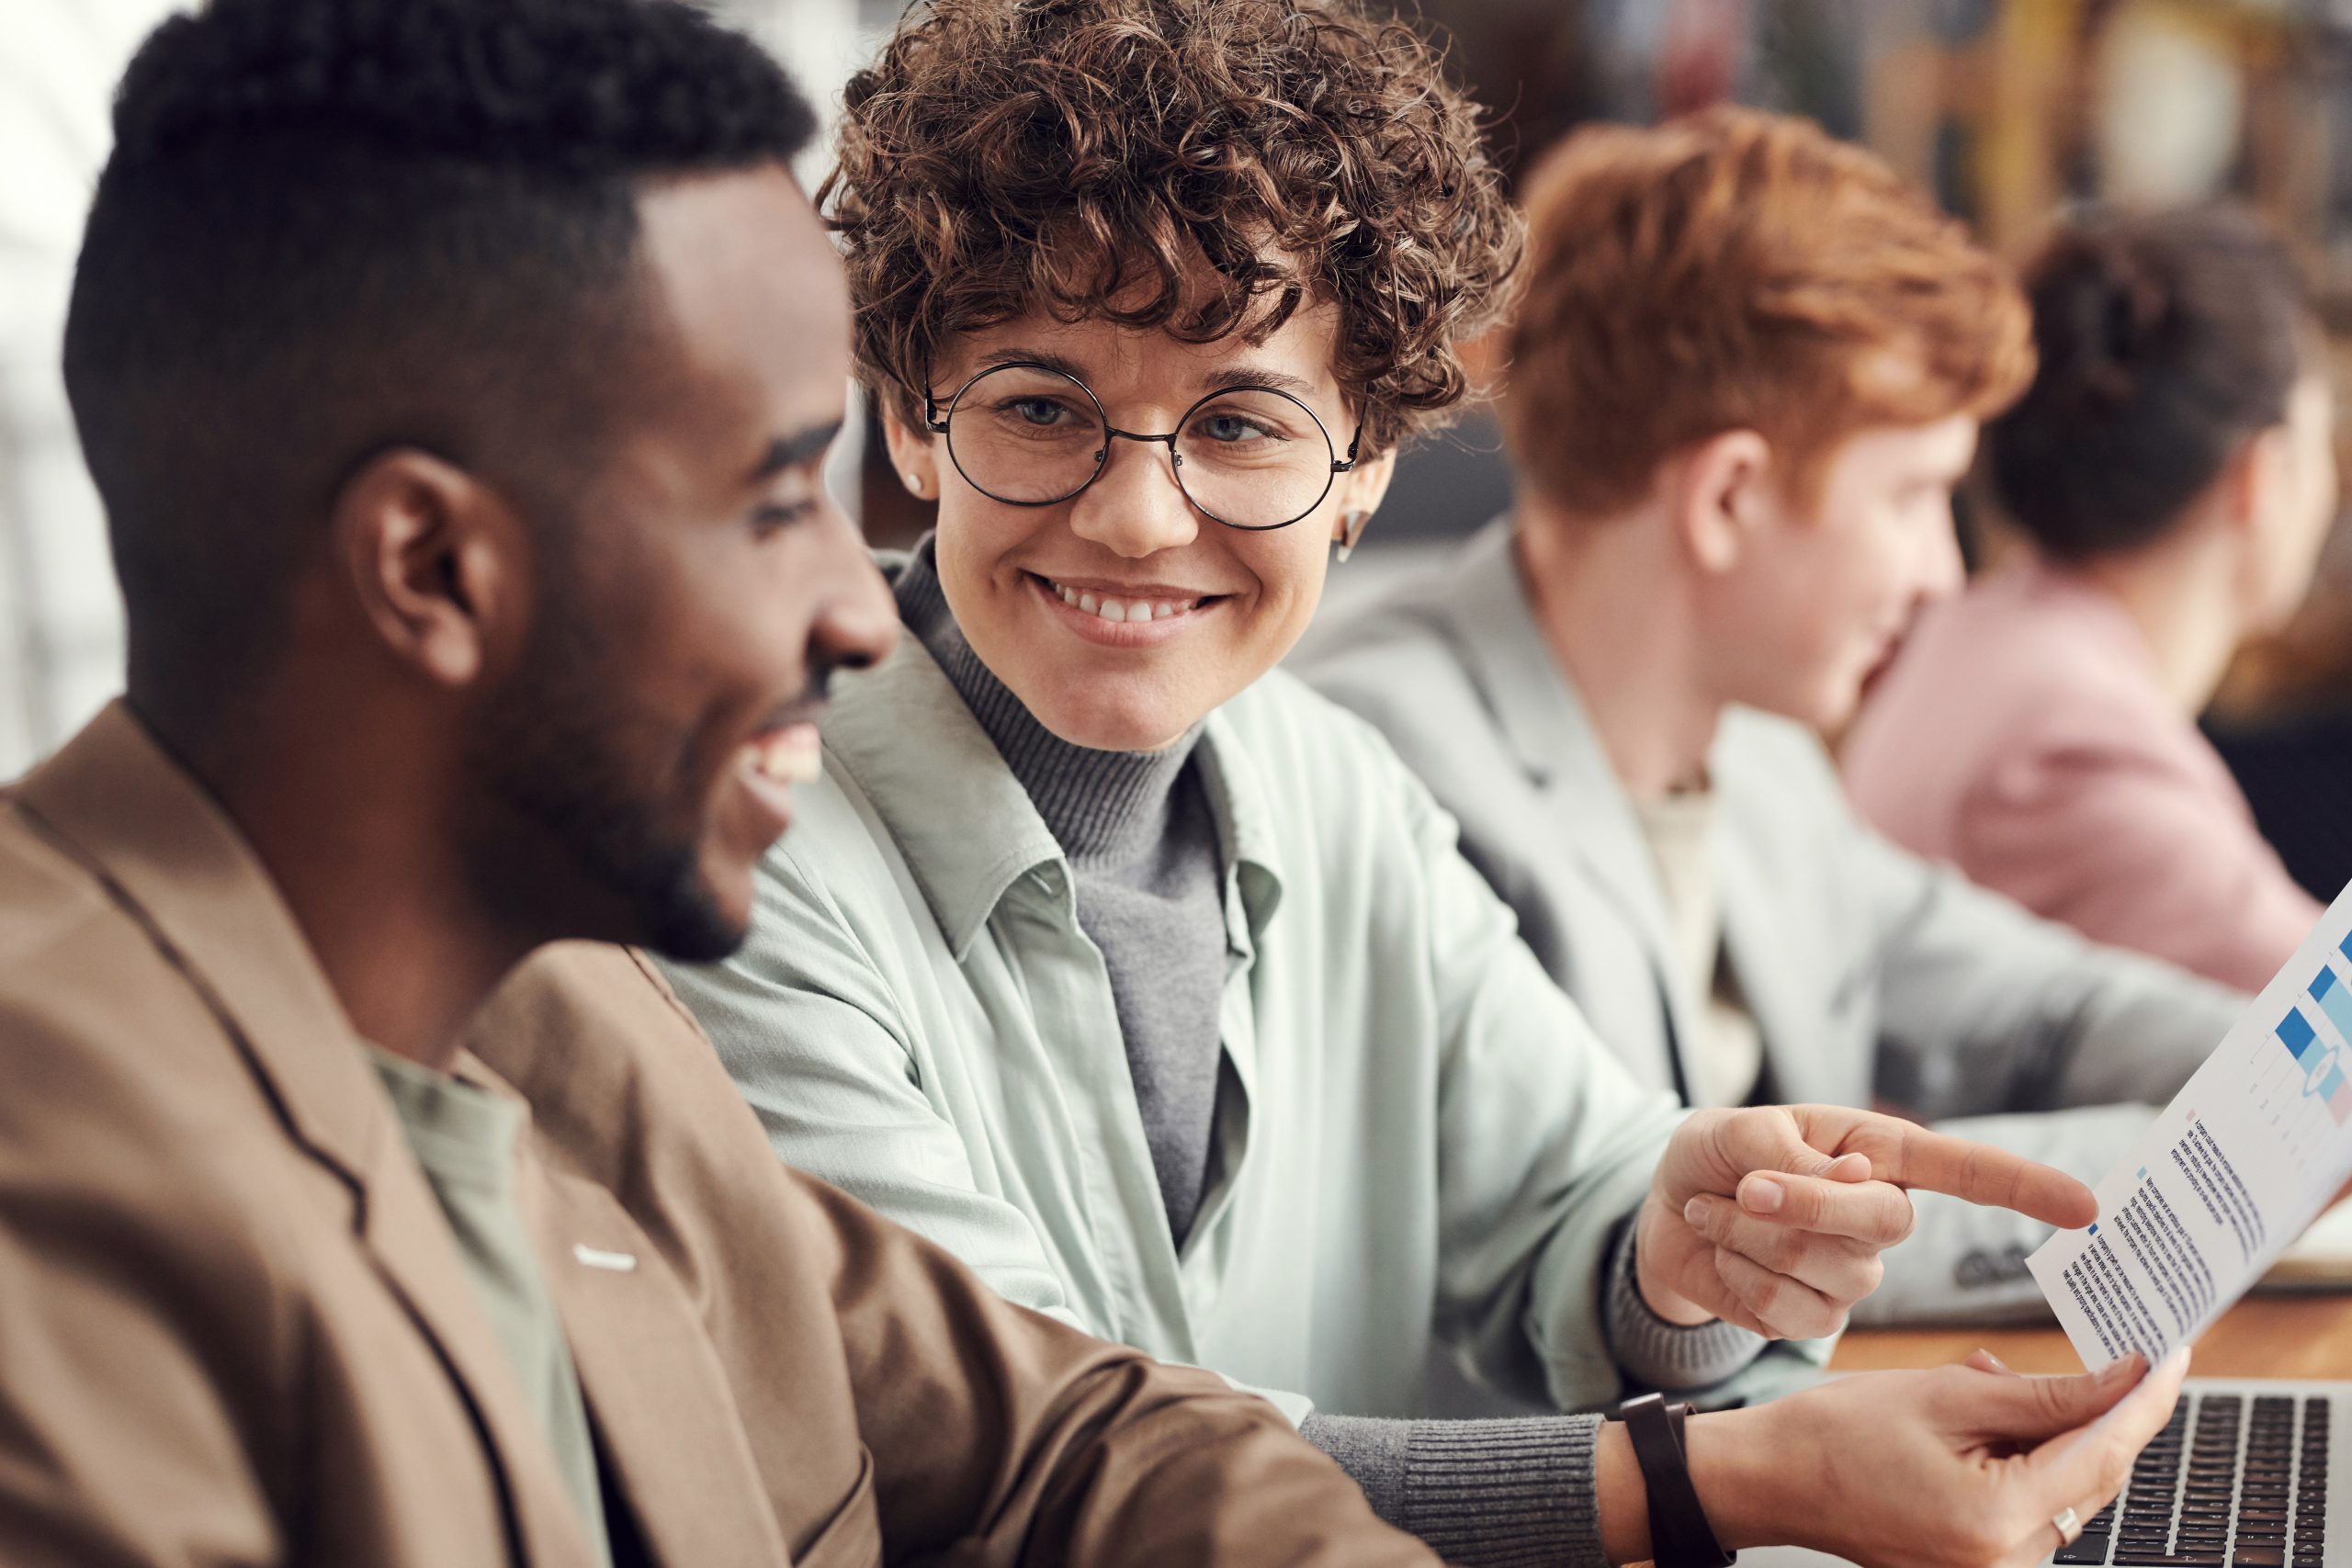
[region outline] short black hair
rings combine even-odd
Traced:
[[[2319,361],[2319,330],[2307,295],[2286,250],[2260,221],[2242,209],[2218,205],[2149,213],[2103,212],[2066,226],[2050,240],[2026,273],[2041,367],[2027,394],[1985,432],[1989,471],[2002,508],[2049,558],[2072,563],[2141,547],[2165,534],[2220,475],[2246,438],[2284,420],[2293,386]]]
[[[593,466],[644,339],[636,198],[647,181],[789,161],[813,132],[810,109],[760,47],[678,0],[213,0],[159,27],[130,63],[114,103],[115,147],[98,183],[74,281],[63,352],[66,382],[85,457],[104,502],[129,622],[130,691],[152,705],[209,707],[265,666],[285,621],[287,586],[336,491],[371,455],[413,443],[549,500]]]

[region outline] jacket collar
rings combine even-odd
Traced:
[[[591,1561],[578,1518],[538,1427],[467,1277],[435,1198],[410,1153],[357,1035],[285,902],[232,820],[119,701],[9,794],[20,810],[92,874],[202,998],[299,1145],[343,1179],[354,1192],[355,1228],[388,1288],[440,1350],[477,1414],[506,1495],[524,1563],[584,1564]]]
[[[119,700],[11,792],[18,804],[107,886],[117,901],[205,994],[205,1001],[232,1033],[297,1138],[311,1154],[359,1187],[399,1134],[354,1030],[300,930],[242,834],[218,805]]]
[[[1022,785],[941,667],[918,639],[908,636],[877,668],[836,678],[833,707],[822,728],[829,757],[866,797],[905,860],[934,920],[960,962],[1003,898],[1023,876],[1047,867],[1060,867],[1060,897],[1069,897],[1068,859]],[[1196,752],[1228,863],[1227,933],[1235,952],[1250,953],[1279,902],[1283,863],[1271,829],[1263,783],[1220,709],[1206,718]],[[886,556],[886,572],[898,563]]]
[[[1544,638],[1518,568],[1513,521],[1507,515],[1487,525],[1463,550],[1456,569],[1435,592],[1432,618],[1459,653],[1475,687],[1535,788],[1560,807],[1553,816],[1554,826],[1642,936],[1660,975],[1671,974],[1674,942],[1660,881],[1630,798],[1617,778],[1582,699]]]
[[[877,668],[836,679],[833,706],[823,727],[824,747],[871,803],[903,855],[938,925],[959,961],[1014,882],[1027,874],[1065,862],[1059,846],[1012,773],[926,648],[908,636]]]

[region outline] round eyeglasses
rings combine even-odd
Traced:
[[[1212,392],[1193,404],[1167,434],[1130,432],[1113,427],[1094,393],[1075,377],[1046,364],[1017,362],[990,367],[970,378],[951,397],[943,414],[933,393],[925,391],[925,423],[930,431],[946,435],[950,459],[963,478],[982,494],[1005,504],[1037,507],[1066,502],[1086,489],[1104,470],[1112,439],[1167,444],[1176,481],[1193,507],[1216,523],[1245,531],[1271,531],[1300,521],[1319,507],[1338,476],[1355,468],[1361,423],[1342,461],[1322,421],[1299,399],[1271,387],[1241,386]]]

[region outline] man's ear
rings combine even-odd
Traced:
[[[910,423],[898,405],[898,400],[887,392],[878,398],[886,442],[894,470],[911,494],[923,501],[938,501],[941,488],[937,468],[936,446],[933,434]]]
[[[1759,433],[1744,429],[1721,433],[1685,451],[1668,479],[1668,500],[1674,525],[1686,549],[1703,570],[1718,574],[1733,569],[1774,513],[1772,447]]]
[[[432,682],[455,689],[473,682],[501,640],[509,640],[527,610],[528,540],[520,518],[495,491],[467,470],[414,448],[395,448],[373,458],[344,485],[334,503],[332,532],[338,571],[350,585],[363,615],[390,655]]]
[[[1333,524],[1332,542],[1349,546],[1351,534],[1360,540],[1363,523],[1378,510],[1394,478],[1397,452],[1393,446],[1374,457],[1362,459],[1349,472],[1337,476],[1336,489],[1340,503]]]

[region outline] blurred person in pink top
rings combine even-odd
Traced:
[[[1847,738],[1842,764],[1856,804],[1889,837],[2101,942],[2142,949],[2242,988],[2258,988],[2292,951],[2321,912],[2260,835],[2235,780],[2195,725],[2242,640],[2281,625],[2304,596],[2339,493],[2331,441],[2335,408],[2320,329],[2283,249],[2250,217],[2225,208],[2089,220],[2053,237],[2028,275],[2041,369],[2026,398],[1986,429],[1987,466],[1998,503],[2026,542],[2022,555],[1926,615]]]

